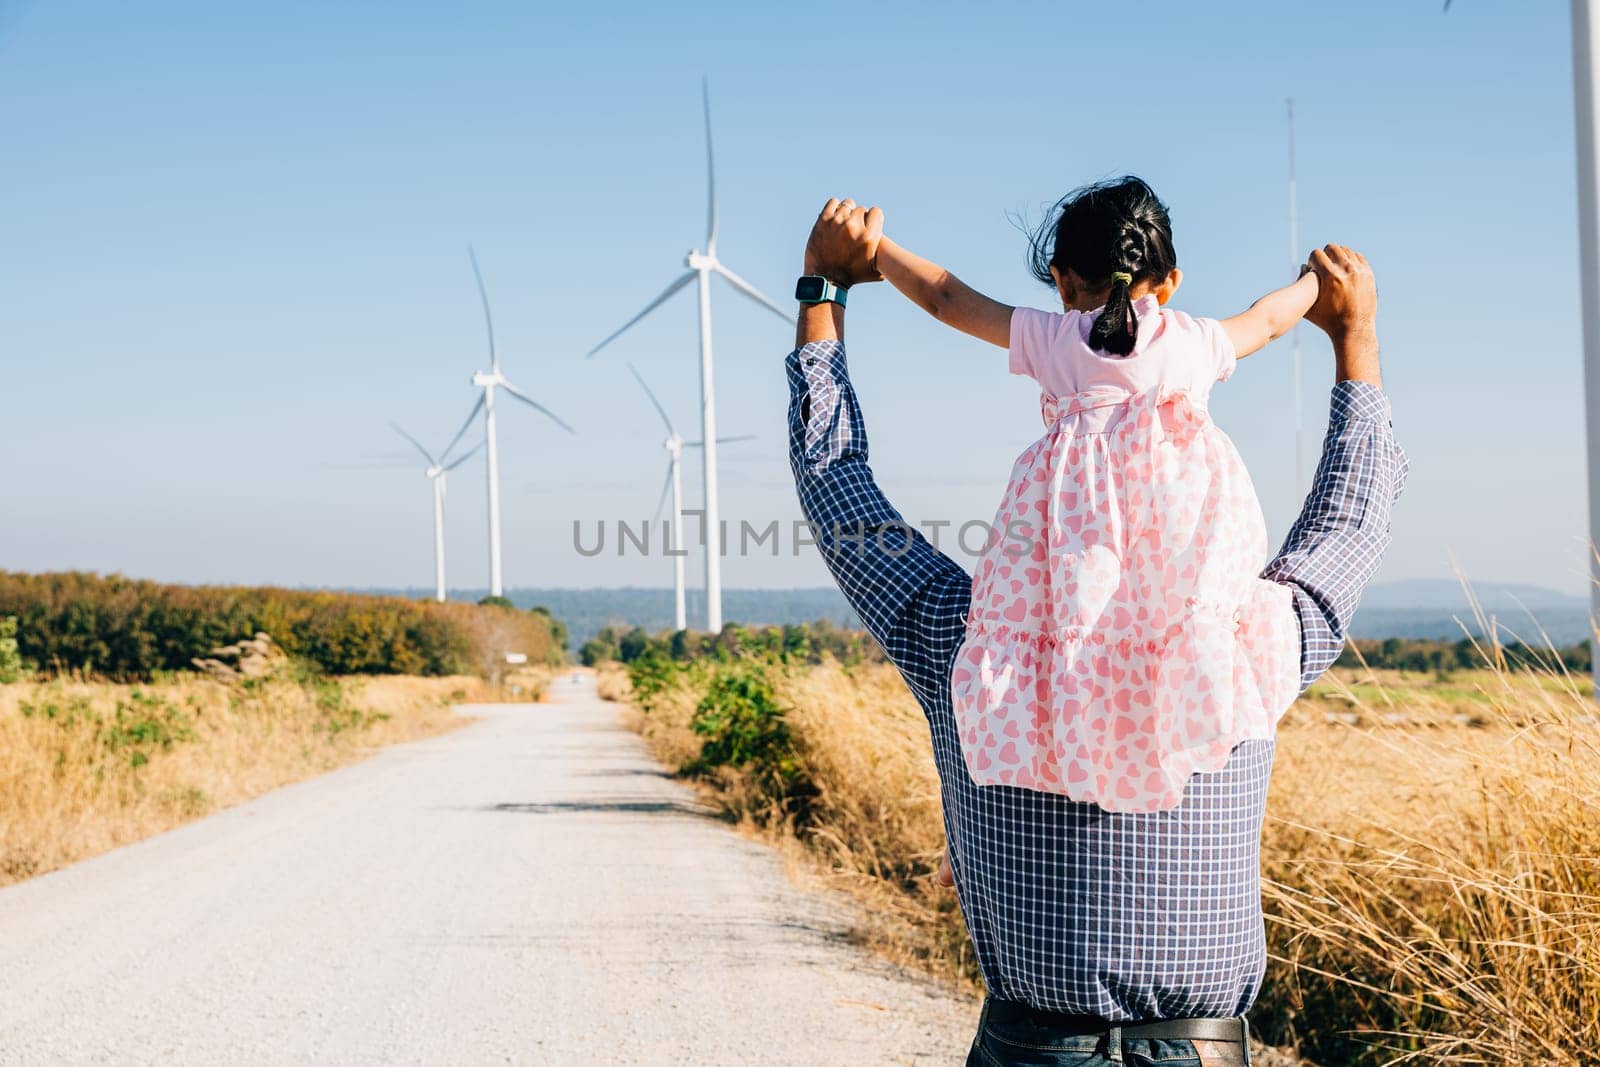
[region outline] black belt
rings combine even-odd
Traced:
[[[1249,1030],[1247,1021],[1244,1017],[1171,1019],[1146,1022],[1111,1022],[1096,1016],[1073,1015],[1048,1011],[991,997],[985,1001],[983,1020],[1003,1023],[1021,1021],[1054,1031],[1064,1036],[1104,1036],[1123,1039],[1210,1041],[1243,1045],[1248,1064]]]

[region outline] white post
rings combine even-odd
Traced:
[[[436,600],[442,604],[446,599],[443,511],[444,505],[444,479],[446,475],[442,472],[433,476],[434,502],[434,535],[435,557]]]
[[[1596,302],[1600,289],[1600,176],[1597,172],[1597,87],[1594,61],[1596,30],[1589,0],[1572,0],[1571,6],[1578,183],[1578,216],[1586,417],[1591,597],[1592,621],[1600,616],[1600,563],[1593,550],[1600,541],[1600,308]],[[1600,693],[1600,650],[1591,640],[1595,689]]]
[[[499,489],[498,484],[498,466],[494,403],[494,387],[490,386],[485,389],[486,464],[487,472],[489,540],[490,596],[502,596]]]
[[[1304,434],[1302,404],[1302,362],[1298,319],[1292,329],[1291,345],[1292,349],[1293,403],[1295,422],[1295,498],[1297,506],[1304,496]],[[1288,190],[1292,278],[1297,277],[1302,263],[1299,250],[1293,99],[1286,100],[1288,123]]]
[[[669,539],[671,543],[669,550],[672,554],[674,570],[674,590],[675,630],[681,631],[687,629],[685,579],[685,563],[681,532],[682,517],[681,473],[680,451],[674,450],[671,456],[672,513]]]
[[[701,397],[704,486],[705,580],[707,600],[707,631],[713,634],[720,633],[722,626],[720,566],[720,517],[717,481],[716,448],[709,269],[702,265],[697,272],[699,304],[701,363]]]

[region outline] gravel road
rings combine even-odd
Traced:
[[[276,792],[160,836],[0,892],[0,1064],[949,1064],[961,1062],[977,1006],[893,970],[849,944],[838,902],[795,889],[772,854],[709,817],[686,788],[666,778],[584,678],[556,683],[553,704],[466,708],[482,721],[445,736],[384,751],[365,762]]]

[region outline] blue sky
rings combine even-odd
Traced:
[[[1303,242],[1343,241],[1367,252],[1380,280],[1386,379],[1413,470],[1383,578],[1447,576],[1451,553],[1471,578],[1583,588],[1584,501],[1568,5],[1459,0],[1445,16],[1437,2],[1145,4],[886,2],[834,8],[736,4],[105,3],[51,0],[0,14],[0,420],[5,440],[0,568],[89,568],[172,580],[422,586],[431,580],[430,493],[387,419],[442,445],[473,401],[467,377],[487,361],[465,248],[475,243],[494,301],[506,373],[581,429],[572,439],[518,407],[501,419],[508,585],[667,584],[665,560],[578,556],[571,523],[647,516],[663,473],[657,421],[624,366],[636,362],[686,431],[697,424],[694,299],[686,292],[594,362],[580,355],[674,278],[705,225],[699,77],[710,76],[717,138],[724,261],[773,296],[787,300],[811,217],[830,193],[883,204],[894,236],[1005,300],[1050,305],[1022,267],[1024,246],[1007,213],[1032,212],[1080,183],[1124,171],[1143,174],[1170,203],[1185,283],[1177,303],[1195,314],[1229,315],[1287,276],[1284,97],[1296,98]],[[852,299],[848,338],[881,481],[911,519],[988,518],[1013,457],[1038,431],[1034,390],[1005,373],[1003,353],[953,334],[879,286]],[[724,511],[759,524],[797,517],[784,454],[782,358],[792,337],[777,319],[720,286],[713,295],[722,432],[760,435],[723,453]],[[1295,511],[1289,347],[1276,343],[1216,391],[1212,410],[1246,456],[1276,540]],[[484,584],[482,467],[470,463],[451,480],[448,531],[451,584]],[[724,581],[735,586],[822,584],[820,562],[784,553],[728,561]],[[1305,329],[1307,452],[1315,452],[1332,371],[1326,342]]]

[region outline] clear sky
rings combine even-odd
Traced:
[[[0,3],[0,569],[88,568],[170,580],[420,586],[431,582],[431,496],[389,419],[442,446],[474,400],[467,378],[487,362],[466,250],[474,242],[492,293],[506,374],[579,427],[574,439],[511,403],[500,420],[508,585],[668,584],[664,559],[577,555],[571,525],[649,515],[663,474],[659,423],[624,367],[634,360],[690,437],[698,436],[695,301],[686,292],[593,362],[580,355],[673,279],[705,228],[699,78],[709,75],[718,147],[723,259],[786,303],[810,220],[828,194],[881,203],[892,234],[1001,298],[1049,307],[1051,295],[1029,278],[1010,213],[1032,213],[1079,183],[1127,171],[1145,176],[1171,205],[1185,285],[1176,303],[1195,314],[1228,315],[1288,276],[1284,97],[1296,98],[1303,243],[1338,240],[1366,251],[1380,280],[1386,380],[1413,470],[1383,578],[1446,577],[1450,552],[1470,577],[1582,589],[1584,484],[1568,5],[1481,0],[1336,3],[1092,4],[884,0],[864,5],[417,3],[34,2]],[[1005,373],[1003,354],[941,328],[884,286],[854,294],[848,336],[881,480],[910,519],[988,518],[1016,453],[1040,432],[1033,389]],[[713,292],[721,430],[760,437],[724,450],[724,511],[759,524],[798,516],[785,460],[783,357],[793,337],[777,319],[721,285]],[[1216,391],[1212,410],[1246,456],[1277,540],[1295,510],[1289,345],[1277,342]],[[482,465],[471,462],[450,481],[448,537],[451,584],[485,584]],[[823,584],[820,562],[784,553],[728,561],[729,586]],[[1307,453],[1314,454],[1324,420],[1331,361],[1322,335],[1305,328]]]

